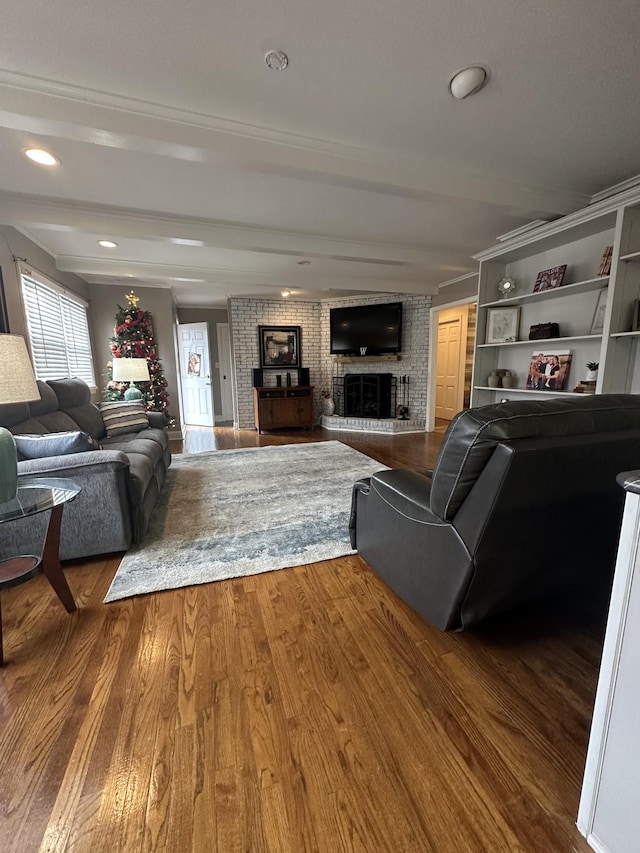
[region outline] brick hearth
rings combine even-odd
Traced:
[[[321,426],[329,430],[340,430],[364,432],[373,432],[395,434],[425,431],[425,419],[412,419],[404,420],[393,418],[370,419],[357,417],[341,417],[336,415],[330,416],[322,414],[321,419]]]

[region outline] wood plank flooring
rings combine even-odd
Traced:
[[[574,826],[606,617],[606,590],[596,602],[558,602],[524,611],[463,634],[443,634],[430,627],[394,596],[357,556],[240,579],[138,597],[105,605],[102,601],[118,565],[119,555],[67,564],[66,574],[80,609],[69,616],[42,577],[3,593],[6,665],[0,672],[0,851],[13,851],[165,851],[169,853],[450,853],[558,853],[590,850]],[[397,437],[293,431],[272,436],[221,428],[188,432],[186,451],[338,438],[388,465],[431,468],[441,435]]]

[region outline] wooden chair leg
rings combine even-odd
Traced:
[[[54,507],[51,511],[43,548],[41,565],[44,574],[68,612],[75,612],[77,608],[72,594],[67,582],[59,559],[60,529],[64,504]]]

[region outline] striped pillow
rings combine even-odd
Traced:
[[[137,401],[127,402],[122,401],[102,402],[98,404],[106,428],[107,438],[128,433],[138,432],[149,427],[149,419],[142,403]]]

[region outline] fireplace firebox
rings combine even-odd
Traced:
[[[395,377],[390,373],[379,373],[375,374],[344,374],[343,382],[344,417],[389,418],[392,412],[392,398],[395,394]]]

